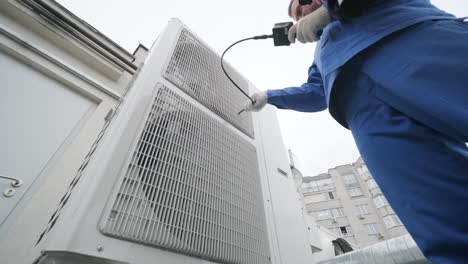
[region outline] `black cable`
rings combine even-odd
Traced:
[[[232,44],[227,48],[225,50],[222,54],[221,59],[221,67],[223,71],[230,81],[236,86],[238,90],[242,92],[252,103],[253,105],[255,102],[255,100],[253,99],[236,84],[231,78],[227,72],[224,67],[223,60],[225,53],[232,47],[239,43],[249,40],[257,40],[264,39],[273,38],[273,35],[258,35],[260,36],[256,36],[239,40],[240,41],[237,41]]]

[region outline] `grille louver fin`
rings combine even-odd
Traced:
[[[157,94],[129,165],[118,185],[117,195],[113,199],[111,209],[105,216],[105,222],[102,230],[105,234],[129,240],[165,248],[206,259],[227,263],[241,263],[258,264],[269,263],[269,253],[256,152],[253,145],[213,118],[163,85],[158,83]]]
[[[186,29],[182,29],[174,50],[165,70],[163,72],[163,76],[168,80],[221,117],[251,137],[254,137],[251,114],[249,113],[237,114],[249,101],[228,79],[223,72],[220,66],[220,57],[211,50]],[[248,94],[248,82],[240,76],[232,67],[226,64],[226,69],[235,82]]]

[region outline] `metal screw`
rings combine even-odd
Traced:
[[[6,189],[3,194],[4,194],[5,197],[10,197],[14,196],[16,191],[13,189]]]
[[[11,184],[12,187],[20,187],[22,186],[24,182],[20,179],[15,180],[17,181],[12,181]]]
[[[102,252],[104,249],[104,247],[102,246],[98,246],[97,249],[98,252]]]

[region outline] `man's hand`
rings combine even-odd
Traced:
[[[290,29],[288,33],[288,38],[291,43],[294,43],[296,38],[300,43],[315,42],[320,39],[320,33],[331,21],[330,16],[327,9],[322,6],[313,12],[302,18],[294,25]]]
[[[260,111],[267,103],[268,99],[267,93],[265,92],[257,92],[259,93],[255,93],[251,96],[254,101],[254,103],[250,102],[245,106],[244,111],[249,112],[253,111],[256,112]]]

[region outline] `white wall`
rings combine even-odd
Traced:
[[[0,131],[0,174],[20,179],[25,182],[20,188],[14,188],[16,194],[8,199],[4,197],[0,207],[0,225],[20,199],[68,137],[72,137],[71,133],[79,130],[80,121],[86,122],[86,117],[96,108],[96,102],[69,89],[65,85],[42,74],[33,68],[4,53],[0,53],[0,79],[2,83],[0,87],[0,123],[2,128]],[[2,180],[0,184],[0,191],[11,187],[8,181]]]
[[[10,199],[0,194],[0,254],[2,264],[13,264],[32,263],[40,254],[40,249],[35,244],[58,205],[67,188],[103,126],[105,117],[116,103],[132,76],[115,65],[103,59],[100,53],[73,38],[51,21],[47,21],[32,10],[23,6],[19,1],[0,1],[0,95],[0,175],[18,177],[24,181],[23,187],[13,188],[16,192]],[[9,181],[0,179],[0,193],[7,188],[12,188]]]

